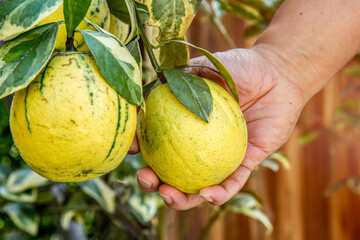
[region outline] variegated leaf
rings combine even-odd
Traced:
[[[19,203],[11,202],[13,203],[9,203],[2,208],[6,212],[17,227],[34,236],[37,234],[39,226],[40,221],[40,217],[39,216],[31,205],[23,203]]]
[[[23,168],[12,172],[9,177],[7,182],[6,185],[9,191],[13,193],[19,193],[31,188],[41,186],[45,184],[49,183],[49,180],[39,175],[29,168]]]
[[[101,32],[97,32],[89,30],[82,30],[81,32],[89,49],[94,56],[97,63],[102,74],[110,85],[123,97],[130,103],[137,106],[143,101],[142,91],[142,85],[141,72],[135,59],[124,45],[119,41],[114,38],[114,37]]]
[[[4,97],[26,87],[36,76],[46,64],[50,58],[54,48],[58,29],[59,23],[51,23],[33,29],[20,35],[14,39],[6,43],[0,50],[0,98]]]
[[[36,201],[38,196],[38,192],[36,188],[32,188],[30,192],[20,193],[14,193],[10,192],[6,186],[0,186],[0,196],[8,200],[18,202],[25,202],[32,203]]]
[[[159,43],[161,43],[167,40],[176,38],[177,39],[184,37],[185,33],[190,25],[198,10],[201,4],[201,0],[191,0],[193,1],[185,0],[144,0],[139,2],[147,6],[150,16],[148,24],[152,26],[159,27],[159,34],[157,38],[156,38]]]
[[[78,183],[84,192],[97,201],[104,209],[105,210],[110,213],[114,213],[115,211],[115,193],[102,179],[98,178],[84,182]]]
[[[111,21],[111,23],[109,32],[113,34],[115,36],[123,43],[124,43],[129,35],[130,31],[130,25],[122,21],[114,15],[112,14],[110,15]]]
[[[34,26],[43,19],[49,15],[53,12],[62,4],[63,0],[0,0],[0,40],[8,40],[26,31]]]

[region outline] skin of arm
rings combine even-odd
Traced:
[[[333,75],[341,69],[356,53],[360,47],[360,0],[288,0],[279,8],[270,25],[259,37],[252,49],[235,49],[215,54],[218,59],[222,61],[232,75],[240,95],[241,108],[247,122],[249,140],[247,152],[243,162],[236,171],[220,184],[202,189],[199,194],[185,194],[166,184],[161,183],[153,171],[149,168],[140,169],[137,174],[138,183],[145,191],[152,192],[158,191],[168,206],[174,209],[183,210],[197,206],[205,200],[215,205],[221,205],[237,194],[247,180],[252,170],[267,157],[283,145],[288,139],[306,102],[327,84]],[[225,86],[222,79],[211,71],[204,68],[195,68],[191,70],[203,77],[209,78]],[[191,63],[212,66],[205,57],[192,59]],[[135,140],[132,148],[133,152],[139,151]]]

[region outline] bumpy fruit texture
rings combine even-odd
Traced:
[[[156,173],[162,181],[186,193],[198,193],[200,189],[220,183],[224,180],[242,163],[247,147],[247,129],[243,115],[238,105],[226,90],[212,81],[206,80],[213,98],[213,110],[210,115],[209,123],[204,122],[180,103],[167,84],[161,85],[152,91],[146,100],[146,114],[142,110],[139,114],[137,133],[140,148],[145,161]]]
[[[106,30],[110,30],[110,11],[107,4],[106,0],[92,0],[92,2],[85,17],[92,22],[98,25]],[[58,34],[55,46],[55,49],[61,51],[66,51],[66,45],[67,33],[65,24],[60,24]],[[61,21],[64,20],[63,7],[63,3],[58,9],[38,23],[38,26],[53,22]],[[90,51],[87,47],[81,34],[75,32],[74,39],[74,46],[80,51]],[[96,30],[92,26],[84,21],[82,21],[77,28],[80,29],[87,29]]]
[[[135,133],[136,123],[136,107],[130,104],[115,91],[105,80],[99,70],[93,57],[89,54],[77,52],[65,52],[54,56],[42,73],[25,89],[16,93],[12,103],[10,121],[11,130],[15,144],[19,150],[23,158],[32,169],[41,175],[52,180],[62,182],[75,182],[84,181],[98,177],[110,171],[119,165],[130,147]]]

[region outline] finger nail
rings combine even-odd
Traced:
[[[138,176],[137,179],[138,177],[138,181],[140,185],[144,188],[149,189],[152,187],[152,183],[143,179],[142,178]]]
[[[204,194],[200,194],[202,198],[203,198],[208,202],[213,202],[213,200],[210,195]]]
[[[160,193],[160,196],[163,198],[164,202],[168,204],[172,204],[172,200],[170,196],[167,196]]]

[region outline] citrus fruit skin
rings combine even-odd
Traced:
[[[205,79],[210,89],[213,99],[213,109],[210,115],[209,123],[204,122],[180,103],[167,84],[160,85],[152,91],[146,100],[146,113],[139,111],[137,135],[141,151],[145,161],[155,172],[162,181],[186,193],[198,193],[200,189],[220,183],[239,167],[244,157],[247,146],[247,130],[245,121],[239,106],[225,89],[213,82]]]
[[[110,11],[107,4],[106,0],[92,0],[91,4],[89,8],[85,17],[92,22],[105,29],[106,30],[110,30]],[[55,50],[64,51],[66,50],[67,33],[65,24],[60,24],[56,41],[55,46]],[[38,26],[53,22],[61,21],[64,20],[63,7],[62,3],[61,6],[51,14],[39,22]],[[89,51],[85,43],[81,33],[74,33],[74,46],[80,51]],[[76,29],[88,29],[95,30],[91,25],[87,23],[83,20]]]
[[[99,70],[93,57],[89,53],[75,52],[63,52],[54,56],[41,74],[39,74],[27,88],[17,92],[14,97],[11,109],[10,124],[13,139],[23,158],[34,171],[51,180],[62,182],[77,182],[84,181],[101,176],[118,166],[126,154],[131,145],[136,130],[136,107],[130,104],[115,91],[105,80]]]

